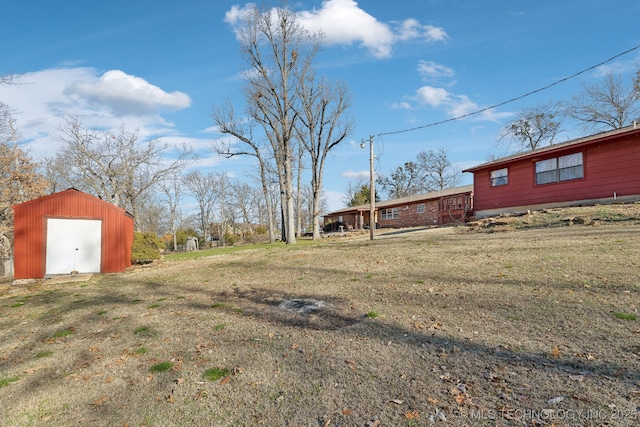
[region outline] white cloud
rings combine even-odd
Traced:
[[[446,41],[449,37],[443,28],[427,25],[423,27],[425,39],[428,41]]]
[[[241,7],[237,5],[233,5],[230,10],[225,13],[225,17],[224,22],[226,22],[232,26],[237,37],[239,35],[240,27],[243,20],[251,11],[256,5],[253,3],[248,3]]]
[[[448,91],[442,88],[438,88],[430,86],[424,86],[419,88],[414,99],[419,103],[423,105],[428,105],[433,107],[437,107],[443,104],[451,102],[451,96]]]
[[[415,18],[410,18],[401,22],[398,26],[397,35],[397,39],[401,41],[407,41],[417,39],[421,39],[427,42],[431,42],[446,41],[449,37],[443,28],[427,25],[422,25]]]
[[[412,105],[408,102],[403,102],[405,101],[401,102],[392,103],[391,106],[392,109],[399,109],[412,110],[414,109]]]
[[[111,70],[96,79],[74,82],[65,89],[64,94],[94,104],[109,108],[114,115],[118,116],[131,115],[147,115],[163,110],[174,111],[189,107],[191,103],[189,96],[181,92],[168,93],[156,86],[139,77],[129,75],[119,70]]]
[[[343,44],[360,43],[370,51],[375,57],[382,58],[390,56],[394,37],[393,33],[387,24],[382,23],[359,7],[357,2],[353,0],[327,0],[322,3],[322,8],[309,11],[303,11],[298,13],[299,22],[306,28],[313,32],[320,31],[324,32],[326,42],[330,44]]]
[[[419,39],[429,42],[445,41],[448,37],[444,29],[428,25],[423,25],[413,18],[409,18],[398,24],[394,30],[390,24],[382,22],[361,8],[355,0],[324,0],[319,8],[297,12],[297,16],[299,23],[311,32],[320,32],[324,34],[326,43],[332,45],[343,45],[358,44],[365,48],[376,58],[386,58],[391,56],[394,43]],[[231,24],[237,36],[239,35],[239,27],[243,19],[256,4],[248,3],[243,6],[234,5],[225,13],[225,22]]]
[[[479,110],[483,108],[470,99],[465,95],[456,95],[442,88],[430,86],[423,86],[417,90],[416,95],[410,99],[422,106],[429,106],[435,108],[443,108],[449,117],[461,117]],[[491,119],[489,110],[483,115],[485,119]]]
[[[422,76],[424,80],[438,79],[445,78],[450,78],[454,76],[454,71],[450,68],[436,63],[431,61],[427,61],[421,60],[418,64],[418,73]]]
[[[351,179],[356,178],[369,178],[370,174],[369,170],[365,170],[357,171],[349,170],[347,171],[343,171],[341,174],[342,177]]]
[[[95,69],[87,67],[49,69],[23,74],[17,85],[0,86],[0,98],[15,111],[14,117],[24,141],[28,145],[34,158],[41,159],[54,153],[57,145],[54,135],[61,123],[69,116],[77,116],[85,126],[105,129],[116,128],[124,124],[130,130],[138,129],[141,138],[166,136],[176,134],[172,124],[168,122],[160,115],[160,111],[181,109],[189,106],[191,98],[180,92],[168,93],[139,77],[131,76],[121,71],[109,71],[101,75]]]

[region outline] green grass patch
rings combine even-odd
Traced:
[[[152,373],[164,372],[170,369],[174,366],[172,362],[166,361],[167,362],[162,362],[152,366],[149,370]]]
[[[161,297],[163,298],[160,298],[156,301],[160,302],[164,301],[168,298],[164,297]]]
[[[51,355],[54,353],[51,351],[41,351],[34,357],[39,358],[43,358]]]
[[[138,304],[143,301],[140,299],[135,299],[131,301],[130,300],[130,304]]]
[[[8,377],[6,378],[0,379],[0,388],[1,388],[9,384],[18,380],[18,377]]]
[[[150,309],[154,309],[159,307],[159,304],[151,304],[153,305],[149,305],[148,308]]]
[[[20,301],[15,303],[14,303],[8,306],[11,308],[14,308],[23,306],[24,304],[24,302]]]
[[[107,313],[107,310],[103,310],[101,311],[100,311],[96,314],[99,315],[103,315]]]
[[[145,326],[141,327],[138,327],[132,332],[136,335],[142,335],[149,334],[151,331],[149,327]]]
[[[189,260],[225,254],[229,254],[247,250],[268,249],[273,249],[276,247],[291,249],[291,246],[287,246],[286,243],[277,242],[275,243],[268,243],[250,244],[239,246],[227,246],[192,252],[185,252],[165,255],[163,260],[171,261]],[[317,245],[317,242],[310,241],[299,239],[297,242],[296,247],[312,245]]]
[[[623,312],[615,312],[614,311],[613,316],[619,319],[631,321],[635,321],[637,318],[638,317],[634,314],[631,314]]]
[[[229,370],[225,368],[222,369],[218,368],[209,368],[211,369],[207,369],[204,373],[204,378],[210,381],[216,381],[222,378],[227,376],[229,374]]]
[[[423,284],[426,282],[423,280],[418,280],[417,279],[416,284]]]
[[[67,329],[56,332],[53,336],[53,338],[62,338],[71,335],[73,332],[71,330]]]
[[[218,331],[223,330],[226,326],[227,325],[220,323],[222,324],[217,324],[214,326],[214,330]]]
[[[137,349],[134,352],[139,355],[143,355],[147,353],[148,351],[149,350],[145,347],[141,347]]]
[[[215,303],[211,305],[211,308],[226,308],[228,305],[225,303]]]
[[[378,317],[379,315],[376,311],[372,310],[367,313],[366,312],[366,317],[370,319],[374,319]]]

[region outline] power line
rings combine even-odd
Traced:
[[[605,64],[617,58],[640,48],[640,45],[637,45],[608,59],[561,79],[541,88],[528,92],[524,94],[499,103],[488,107],[462,115],[436,122],[420,126],[397,131],[383,132],[376,135],[378,136],[390,135],[414,131],[458,120],[484,112],[513,102],[524,98],[545,90],[576,77]]]

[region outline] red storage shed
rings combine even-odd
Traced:
[[[133,216],[123,209],[78,190],[72,188],[67,190],[49,195],[13,206],[14,214],[14,279],[32,279],[59,274],[82,273],[109,273],[122,272],[131,265],[131,255],[134,231]]]

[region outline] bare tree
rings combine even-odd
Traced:
[[[370,203],[371,197],[369,178],[360,177],[353,180],[349,181],[345,190],[345,194],[342,200],[346,207],[361,206]],[[375,195],[376,202],[379,202],[379,195],[377,192]]]
[[[303,144],[298,144],[298,152],[296,164],[296,178],[295,193],[296,191],[295,200],[296,224],[296,236],[299,237],[302,235],[302,225],[303,217],[302,219],[303,196],[302,198],[303,186],[302,181],[305,163],[305,152]]]
[[[409,161],[393,170],[389,176],[382,175],[378,178],[378,182],[387,194],[390,199],[394,199],[424,192],[426,187],[425,186],[424,173],[417,163]]]
[[[136,219],[136,227],[140,228],[137,218],[141,203],[144,198],[161,179],[184,168],[192,159],[191,151],[185,147],[171,147],[157,139],[141,142],[137,131],[130,132],[122,125],[116,132],[108,131],[98,131],[87,129],[77,118],[71,117],[59,129],[58,139],[62,142],[62,146],[55,157],[47,160],[47,169],[53,176],[57,186],[74,187],[93,194],[98,197],[130,211]],[[171,160],[166,161],[170,147],[174,150]]]
[[[270,166],[270,162],[273,158],[268,146],[265,142],[254,137],[254,133],[253,124],[236,118],[233,107],[228,103],[224,108],[215,109],[213,113],[213,119],[218,125],[221,133],[232,135],[242,141],[247,148],[243,149],[238,148],[226,140],[221,140],[214,143],[213,148],[218,154],[229,158],[235,156],[240,156],[244,155],[254,157],[257,162],[262,190],[264,196],[267,219],[269,238],[270,243],[276,242],[275,231],[276,227],[275,212],[275,207],[271,195],[271,182],[269,174]]]
[[[585,85],[581,93],[575,95],[565,108],[565,114],[581,123],[585,131],[590,131],[619,129],[628,125],[640,115],[640,71],[632,84],[625,84],[621,77],[610,73],[606,75],[602,82],[591,85]]]
[[[180,215],[180,211],[179,209],[181,198],[183,194],[181,177],[177,173],[168,176],[159,182],[159,186],[161,194],[161,198],[167,207],[168,215],[168,224],[169,230],[172,235],[172,241],[173,252],[177,251],[177,241],[178,219]]]
[[[168,222],[167,206],[158,198],[156,194],[147,193],[143,199],[138,202],[138,218],[139,230],[145,232],[152,232],[159,236],[164,235],[169,227]]]
[[[452,165],[448,158],[448,154],[445,148],[441,147],[436,151],[432,150],[419,152],[417,156],[417,162],[419,167],[423,174],[424,178],[425,191],[440,191],[445,189],[454,187],[459,184],[462,178],[461,172]]]
[[[231,108],[215,112],[214,118],[221,132],[232,135],[247,146],[259,160],[262,169],[264,160],[258,156],[261,141],[266,140],[270,148],[270,157],[274,159],[277,172],[285,232],[282,238],[289,244],[295,243],[294,186],[294,178],[292,157],[295,143],[295,128],[298,117],[296,109],[298,82],[305,80],[305,75],[311,71],[311,64],[319,45],[319,37],[308,33],[296,20],[295,14],[286,7],[281,7],[262,11],[255,6],[245,17],[243,28],[239,31],[242,56],[248,66],[248,70],[243,76],[245,82],[244,91],[246,106],[246,113],[252,123],[256,123],[262,128],[263,134],[259,136],[238,127],[239,119],[235,117]]]
[[[320,207],[320,202],[322,191],[322,182],[326,158],[335,147],[346,139],[353,129],[353,123],[347,114],[347,110],[350,106],[350,96],[346,86],[338,83],[332,84],[325,79],[319,79],[315,77],[314,73],[308,72],[301,76],[298,85],[298,95],[300,99],[299,110],[300,125],[296,127],[299,138],[310,156],[311,186],[313,197],[313,208],[312,212],[313,228],[313,240],[320,239],[319,218],[321,214]]]
[[[524,109],[517,114],[516,118],[503,128],[498,142],[506,142],[508,147],[514,148],[518,150],[532,150],[552,143],[557,134],[560,130],[560,108],[559,104],[552,102],[544,104],[540,104],[536,106]]]
[[[243,224],[247,225],[256,223],[259,221],[257,212],[258,208],[258,199],[256,189],[247,183],[236,180],[230,180],[229,187],[231,191],[231,208],[236,211],[241,218]]]
[[[218,188],[218,177],[212,173],[204,174],[199,171],[194,171],[184,177],[184,183],[186,188],[186,192],[194,198],[198,205],[198,221],[200,230],[202,233],[204,242],[209,242],[209,233],[210,227],[214,220],[214,212],[215,204],[219,197]]]

